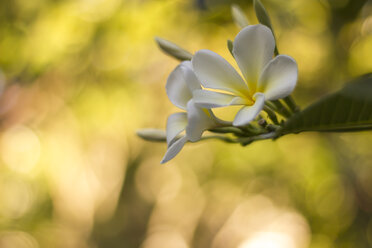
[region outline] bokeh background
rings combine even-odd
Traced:
[[[246,12],[252,24],[257,23],[251,1],[207,0],[1,0],[0,5],[0,118],[0,248],[48,248],[52,247],[75,248],[185,248],[189,247],[238,248],[321,248],[372,247],[372,132],[345,134],[306,133],[286,136],[276,141],[261,141],[246,147],[213,141],[188,144],[177,157],[165,165],[158,164],[166,150],[166,144],[145,142],[134,135],[137,129],[150,127],[164,128],[167,116],[178,110],[168,101],[164,88],[167,76],[178,62],[160,52],[154,41],[155,35],[173,41],[192,52],[202,49],[210,49],[233,61],[226,47],[226,39],[233,40],[238,31],[231,18],[230,5],[237,2]],[[279,52],[295,57],[299,66],[300,78],[293,97],[303,107],[320,97],[339,88],[349,79],[372,71],[372,0],[262,0],[271,16],[277,36]]]

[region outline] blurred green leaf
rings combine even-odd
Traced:
[[[249,25],[249,22],[247,18],[242,9],[238,5],[234,4],[231,7],[231,13],[235,23],[239,28],[244,28],[244,27]]]
[[[372,73],[358,78],[347,84],[344,88],[339,91],[329,95],[312,104],[302,111],[297,113],[287,120],[286,124],[281,131],[281,134],[296,133],[307,131],[343,132],[368,130],[372,129]]]
[[[181,61],[187,60],[191,60],[191,59],[193,55],[189,52],[175,44],[167,40],[157,37],[156,36],[155,40],[162,51],[167,54]]]

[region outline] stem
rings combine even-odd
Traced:
[[[255,126],[248,124],[250,125],[248,125],[240,128],[244,131],[248,132],[250,134],[257,135],[262,133],[263,131],[264,133],[264,129],[260,127]]]
[[[277,117],[275,113],[272,109],[267,106],[264,106],[264,110],[268,115],[269,117],[275,125],[279,125],[279,123]]]
[[[291,95],[290,95],[288,96],[283,99],[285,103],[286,103],[293,113],[299,112],[300,110],[299,105],[298,107],[295,101]]]
[[[287,118],[289,118],[292,114],[284,105],[280,100],[275,100],[270,102],[274,104],[272,105],[275,105],[277,112],[283,116]]]
[[[281,126],[270,124],[268,124],[266,128],[267,128],[267,130],[271,132],[274,131],[275,131],[275,132],[281,128]]]
[[[218,139],[227,143],[238,143],[240,142],[236,139],[232,139],[228,137],[224,136],[215,135],[211,135],[209,136],[205,136],[201,138],[201,140],[216,139]]]
[[[269,132],[271,133],[267,133],[259,135],[253,137],[243,138],[239,139],[240,142],[242,146],[245,146],[250,144],[255,141],[260,140],[271,139],[275,139],[277,137],[277,133],[275,132]]]
[[[270,108],[275,111],[278,111],[278,109],[273,103],[273,101],[266,101],[265,104],[266,105]]]
[[[246,134],[240,129],[235,127],[229,126],[225,126],[227,127],[220,127],[209,129],[208,131],[216,133],[232,133],[238,136],[243,136]]]

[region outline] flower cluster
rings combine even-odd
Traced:
[[[278,121],[276,113],[284,117],[290,116],[295,110],[289,96],[297,84],[298,70],[295,60],[289,56],[283,55],[273,56],[276,50],[275,39],[271,29],[261,24],[247,26],[245,21],[240,21],[241,26],[245,26],[228,46],[242,74],[238,73],[232,65],[219,55],[209,50],[200,50],[193,55],[174,44],[164,40],[157,40],[164,51],[183,61],[169,75],[166,85],[166,92],[171,102],[184,111],[170,115],[167,121],[165,137],[168,149],[161,163],[165,163],[175,157],[187,142],[195,142],[207,138],[217,138],[228,142],[246,145],[256,140],[274,138],[280,135],[279,131],[283,123]],[[212,109],[240,104],[240,109],[232,122],[226,121],[216,117]],[[162,141],[162,133],[152,129],[137,133],[144,139],[155,141]],[[210,136],[203,136],[205,130],[224,135]],[[260,114],[263,109],[269,118],[265,121]],[[286,100],[284,105],[280,100],[284,98]],[[232,133],[235,139],[230,138]]]
[[[272,31],[261,23],[257,25],[249,25],[242,29],[234,39],[232,53],[240,69],[242,76],[224,58],[209,50],[200,50],[192,57],[191,61],[184,61],[174,69],[167,80],[166,89],[168,97],[173,104],[186,112],[181,112],[170,115],[167,121],[166,134],[168,149],[162,161],[163,164],[178,154],[187,141],[195,142],[200,140],[204,131],[216,128],[229,126],[241,128],[250,124],[264,108],[266,102],[280,99],[290,95],[296,84],[298,72],[297,65],[294,59],[285,55],[280,55],[273,58],[275,46],[275,41]],[[231,123],[219,119],[213,113],[211,109],[239,104],[242,106]],[[184,131],[184,135],[179,135]]]
[[[197,90],[201,90],[201,84],[194,72],[190,61],[184,61],[173,71],[168,78],[166,86],[166,91],[169,98],[173,104],[186,112],[174,113],[168,117],[166,131],[166,138],[168,149],[161,163],[164,163],[168,161],[178,154],[187,141],[195,142],[201,139],[203,132],[208,129],[219,126],[220,119],[216,118],[210,109],[202,108],[196,104],[193,98],[193,93]],[[185,135],[178,137],[179,134],[185,130]]]

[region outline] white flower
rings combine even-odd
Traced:
[[[172,103],[179,108],[188,111],[184,112],[175,113],[169,116],[167,122],[166,132],[168,148],[166,154],[160,163],[165,163],[177,155],[183,147],[187,141],[195,142],[201,139],[202,133],[206,130],[216,126],[218,121],[210,110],[196,106],[192,98],[193,92],[195,90],[200,90],[201,86],[199,81],[195,75],[190,61],[184,61],[169,75],[166,86],[166,91],[169,98]],[[179,136],[184,130],[186,135]]]
[[[298,73],[297,65],[294,59],[285,55],[280,55],[273,58],[275,43],[274,37],[270,29],[262,24],[248,26],[241,30],[236,37],[233,44],[233,55],[245,79],[244,81],[240,75],[227,61],[217,54],[208,50],[201,50],[196,53],[192,59],[193,68],[203,87],[218,90],[227,91],[225,93],[200,89],[193,91],[193,98],[195,102],[199,107],[212,108],[234,105],[244,105],[234,118],[233,125],[238,126],[246,125],[256,117],[263,108],[266,100],[276,100],[288,96],[293,90],[296,84]]]

